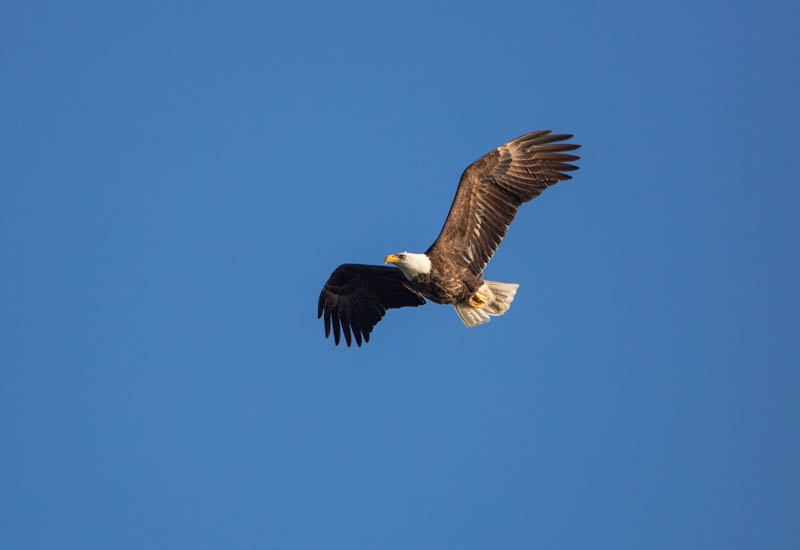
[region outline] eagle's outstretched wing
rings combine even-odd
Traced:
[[[359,348],[363,340],[369,343],[369,335],[375,325],[382,319],[387,309],[398,308],[409,306],[414,307],[425,304],[425,299],[414,290],[400,270],[393,267],[353,264],[343,264],[333,272],[320,293],[318,304],[318,318],[324,315],[325,335],[329,337],[332,323],[335,345],[340,342],[340,329],[344,334],[347,346],[351,346],[351,331]]]
[[[543,190],[559,181],[571,179],[570,175],[564,173],[578,168],[568,162],[579,160],[578,156],[565,153],[580,148],[576,144],[560,143],[571,138],[569,134],[553,134],[548,130],[526,134],[503,145],[474,162],[463,173],[447,218],[437,239],[428,250],[427,254],[443,254],[459,265],[468,267],[474,275],[480,276],[503,238],[520,205],[538,196]]]

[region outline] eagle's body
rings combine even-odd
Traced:
[[[439,304],[452,304],[464,324],[469,327],[489,322],[489,316],[501,315],[507,311],[518,288],[518,284],[484,281],[482,272],[504,236],[520,205],[534,198],[550,185],[572,177],[564,172],[578,169],[569,163],[580,158],[565,152],[577,149],[578,145],[559,142],[569,139],[571,135],[552,135],[548,130],[528,134],[505,144],[477,160],[465,170],[440,235],[424,254],[406,252],[387,256],[385,262],[394,264],[400,269],[356,264],[344,264],[335,270],[323,288],[319,298],[318,316],[324,315],[326,337],[332,326],[337,346],[342,332],[349,347],[353,336],[360,347],[362,339],[369,342],[369,334],[388,309],[423,305],[426,299]]]
[[[455,271],[448,266],[435,263],[431,273],[419,275],[412,280],[414,288],[427,299],[438,304],[456,304],[469,300],[483,283],[482,279],[463,269]]]
[[[449,262],[443,261],[435,254],[414,254],[406,252],[388,256],[386,261],[397,265],[400,270],[412,284],[413,288],[426,299],[438,304],[456,304],[467,300],[476,292],[483,282],[481,278],[470,272],[468,268]],[[414,270],[415,263],[423,267]]]

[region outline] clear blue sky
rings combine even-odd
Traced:
[[[798,9],[794,3],[709,2],[585,2],[318,4],[289,7],[260,2],[28,2],[6,7],[0,26],[0,244],[0,330],[0,547],[9,549],[136,548],[414,549],[555,548],[636,549],[800,549],[800,376],[798,212]],[[524,132],[546,128],[577,135],[582,170],[523,208],[485,276],[522,285],[508,315],[467,331],[449,306],[390,312],[363,348],[334,348],[316,317],[316,296],[332,270],[342,262],[380,263],[388,252],[425,250],[441,227],[462,170],[480,155]]]

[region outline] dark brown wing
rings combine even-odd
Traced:
[[[318,304],[318,318],[324,314],[325,336],[329,336],[332,323],[335,345],[340,342],[340,325],[348,347],[351,346],[351,332],[360,348],[363,336],[364,341],[369,342],[369,335],[375,325],[382,319],[387,309],[398,308],[409,306],[414,307],[425,304],[425,299],[414,290],[400,270],[392,267],[352,264],[343,264],[333,272],[320,293]]]
[[[543,190],[559,181],[572,179],[566,172],[578,169],[569,163],[580,158],[565,152],[579,149],[579,145],[560,142],[570,139],[573,135],[563,134],[554,135],[548,130],[531,133],[510,141],[482,157],[469,166],[462,175],[451,209],[438,238],[426,253],[445,255],[461,265],[468,267],[474,275],[480,276],[503,238],[520,205],[538,196]]]

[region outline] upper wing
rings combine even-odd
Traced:
[[[351,330],[359,348],[363,339],[369,343],[369,335],[375,325],[381,320],[387,309],[409,306],[414,307],[425,304],[425,299],[412,288],[402,272],[393,267],[352,264],[343,264],[333,272],[321,291],[318,303],[318,318],[324,314],[325,334],[327,339],[333,323],[334,341],[337,346],[340,340],[340,323],[348,348],[351,344]]]
[[[573,136],[566,134],[552,135],[549,130],[526,134],[509,142],[482,157],[469,166],[462,175],[451,209],[438,238],[428,249],[428,253],[445,253],[461,265],[467,266],[474,275],[480,276],[504,236],[520,205],[538,196],[543,190],[559,181],[571,179],[565,172],[579,169],[567,162],[578,160],[578,156],[564,153],[580,148],[579,144],[559,143],[569,139]]]

